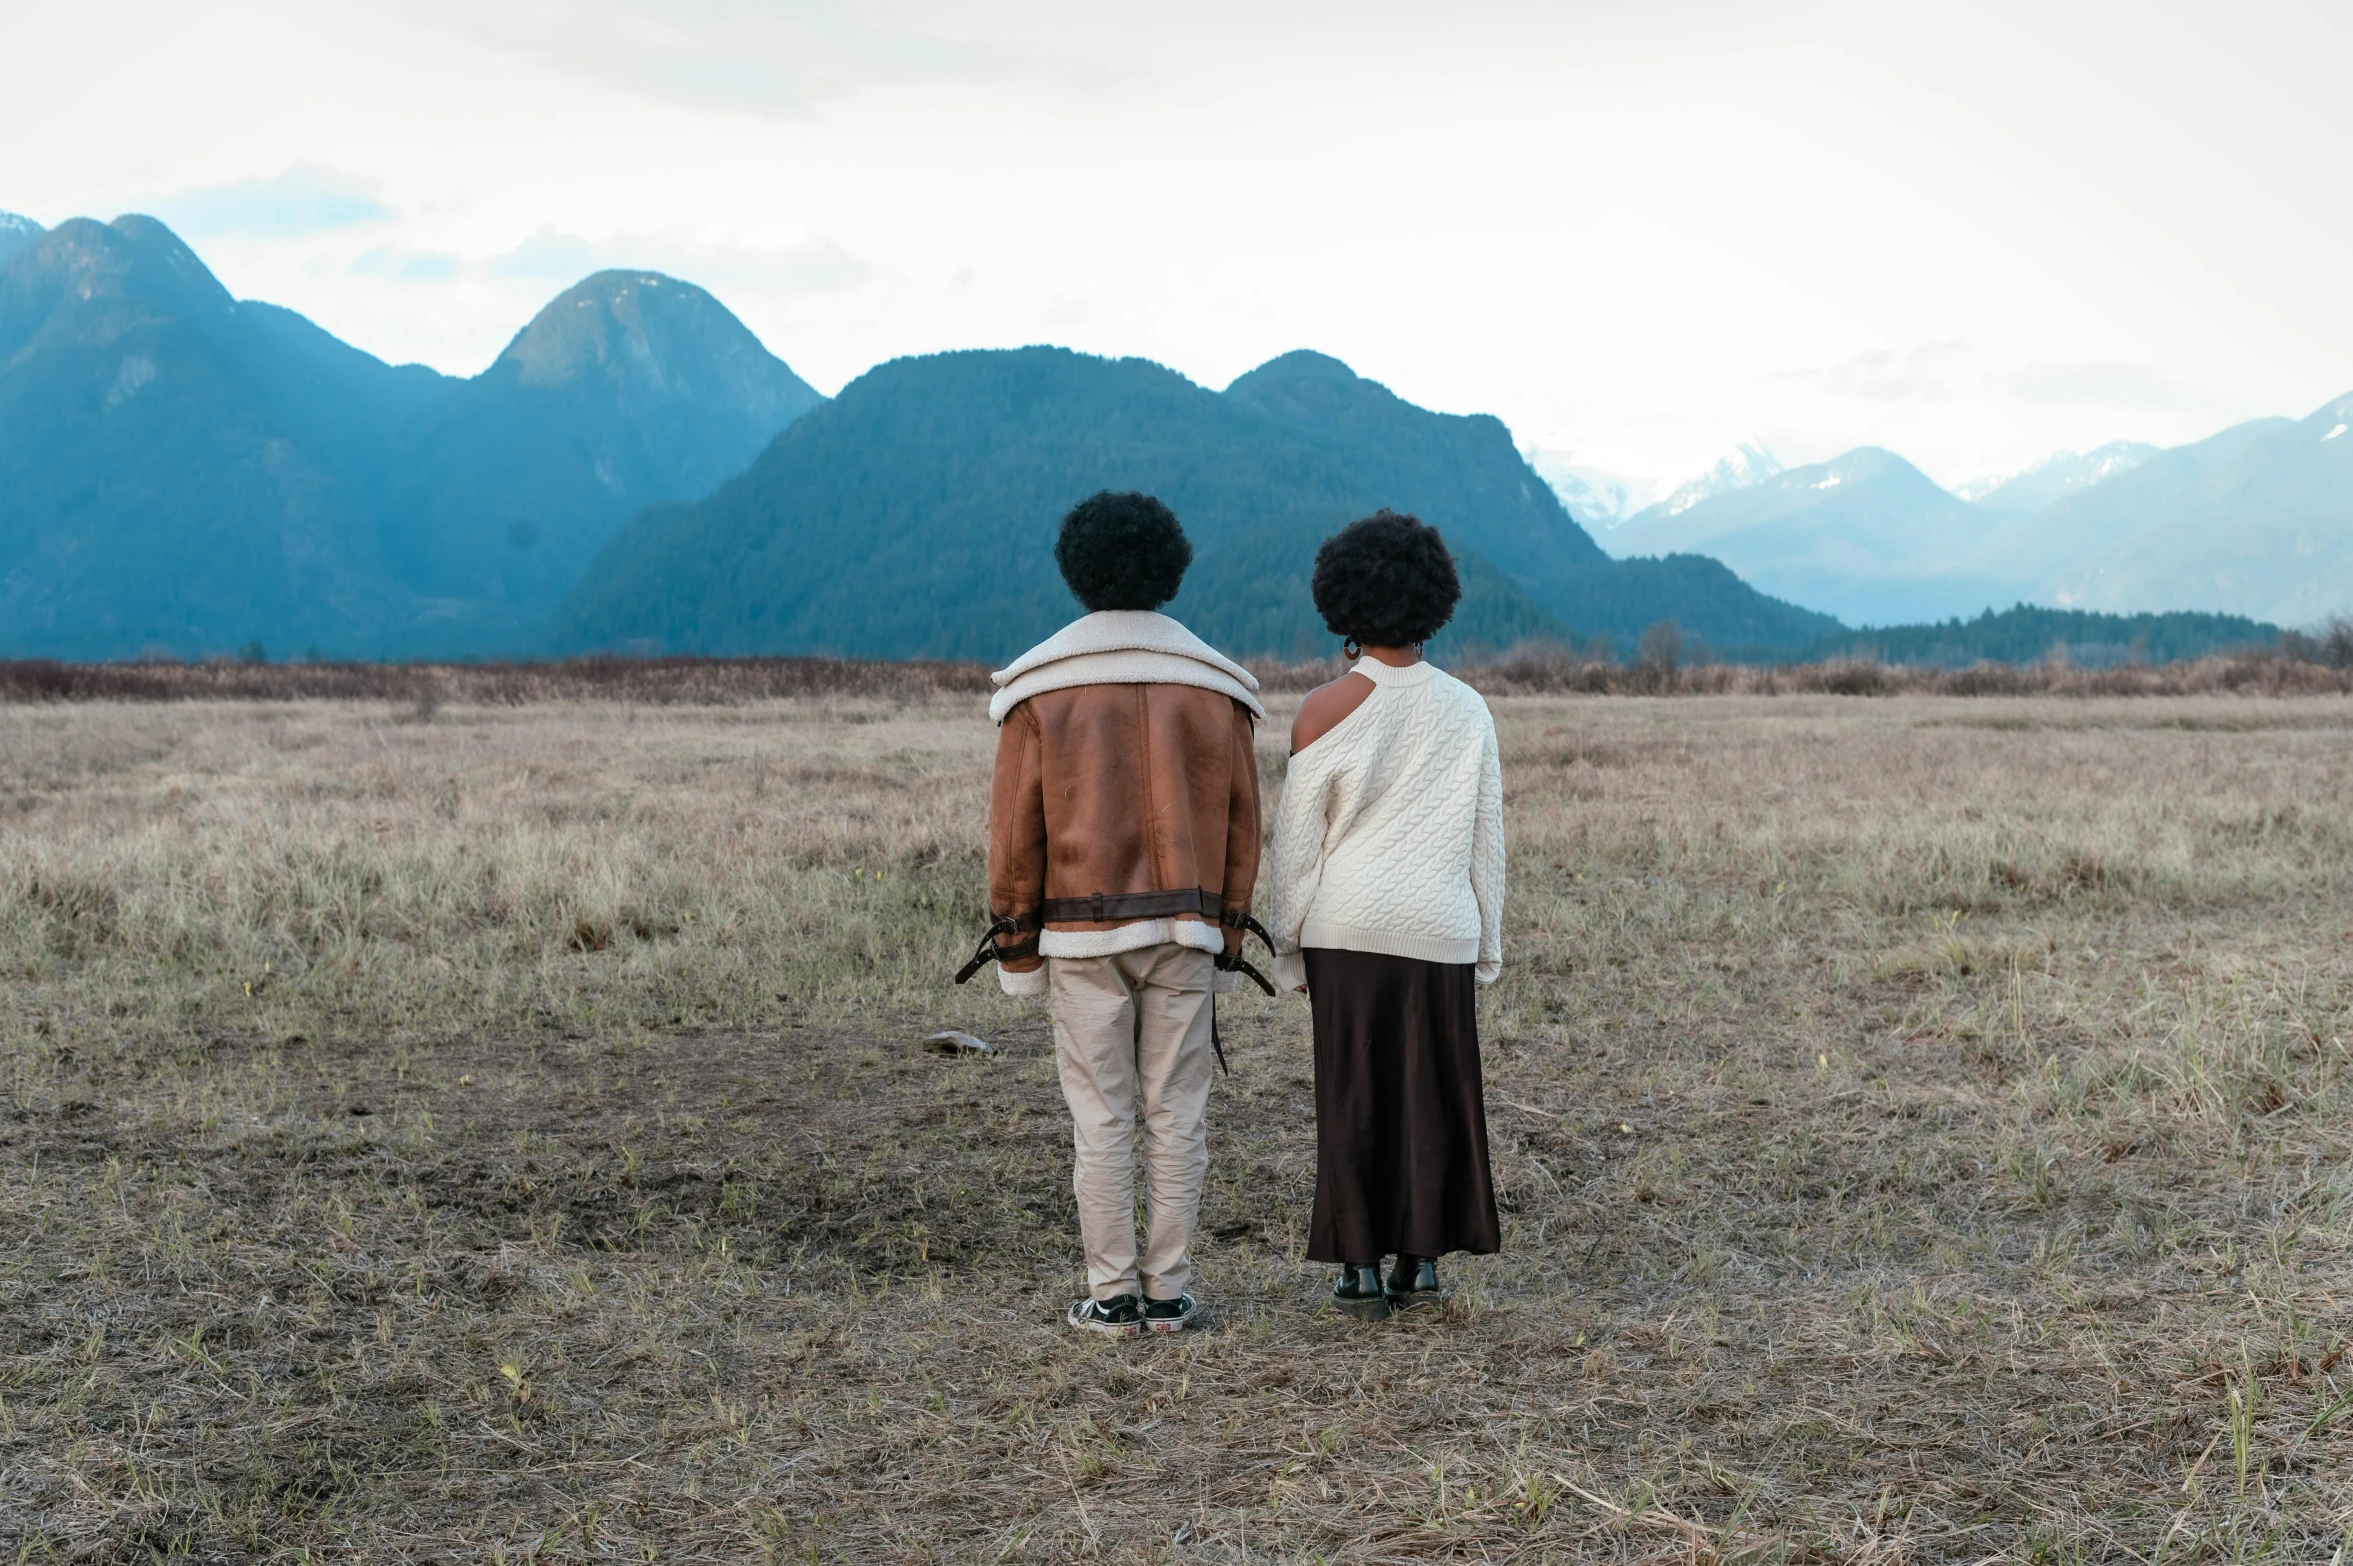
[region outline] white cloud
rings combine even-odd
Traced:
[[[233,235],[275,240],[386,222],[400,215],[379,198],[380,182],[308,162],[295,162],[274,176],[239,180],[167,193],[152,204],[153,212],[191,239]]]
[[[2162,366],[2097,362],[2040,364],[2018,371],[2010,380],[2014,395],[2030,403],[2084,404],[2111,409],[2175,409],[2201,400],[2178,382],[2173,372]]]
[[[1908,350],[1870,349],[1831,366],[1783,372],[1776,378],[1813,387],[1828,396],[1882,402],[1949,401],[1961,393],[1960,377],[1972,355],[1968,344],[1957,341],[1921,344]]]

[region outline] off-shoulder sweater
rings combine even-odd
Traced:
[[[1305,982],[1303,946],[1382,953],[1443,963],[1474,963],[1479,982],[1492,982],[1500,968],[1505,865],[1500,768],[1493,719],[1478,692],[1425,662],[1398,669],[1368,657],[1354,667],[1377,687],[1353,712],[1290,759],[1275,817],[1269,865],[1277,983],[1286,989]]]

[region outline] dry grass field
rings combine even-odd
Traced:
[[[1318,1310],[1322,1271],[1300,1260],[1314,1146],[1304,1003],[1229,1000],[1201,1249],[1213,1322],[1177,1340],[1076,1342],[1055,1323],[1077,1286],[1066,1129],[1041,1012],[945,980],[977,933],[988,728],[973,697],[908,690],[701,705],[606,701],[29,702],[0,716],[0,1560],[61,1561],[2338,1561],[2353,1560],[2353,723],[2347,697],[1501,697],[1513,869],[1506,973],[1483,1013],[1507,1253],[1461,1266],[1445,1313],[1368,1328]],[[999,1059],[941,1059],[917,1040],[951,1024],[1001,1042]]]

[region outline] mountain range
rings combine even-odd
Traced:
[[[1992,514],[1951,495],[1895,453],[1866,446],[1824,463],[1773,472],[1751,484],[1687,500],[1679,511],[1665,501],[1632,517],[1611,540],[1623,556],[1703,551],[1770,593],[1803,593],[1803,600],[1853,624],[1935,620],[2005,601],[2003,586],[1973,573],[1992,525]]]
[[[2055,562],[2042,584],[2044,601],[2102,611],[2140,603],[2160,591],[2176,606],[2250,614],[2284,624],[2307,625],[2353,606],[2353,394],[2336,399],[2300,420],[2266,419],[2236,426],[2202,442],[2158,453],[2129,472],[2070,497],[2042,514],[2049,536],[2042,559]]]
[[[1525,455],[1531,467],[1547,480],[1573,515],[1600,536],[1606,536],[1651,506],[1659,486],[1573,461],[1540,448],[1530,448]],[[1688,508],[1699,501],[1758,483],[1781,471],[1781,465],[1768,449],[1753,441],[1742,441],[1705,471],[1685,481],[1657,502],[1672,514]]]
[[[1685,503],[1653,504],[1607,535],[1611,553],[1622,558],[1695,551],[1721,560],[1765,592],[1864,624],[1940,621],[2015,601],[2120,613],[2177,610],[2307,625],[2353,606],[2353,395],[2297,420],[2257,419],[2188,446],[2164,449],[2124,442],[2058,458],[1965,497],[1947,492],[1893,452],[1863,447],[1826,462],[1783,471]]]
[[[389,367],[283,308],[234,298],[164,224],[131,215],[107,225],[81,218],[26,234],[0,264],[0,654],[94,658],[215,652],[253,644],[372,657],[521,652],[535,647],[542,618],[613,529],[645,504],[701,495],[747,463],[783,425],[821,400],[709,294],[654,273],[598,273],[551,303],[481,376],[458,380],[419,366]]]
[[[42,226],[0,213],[0,656],[197,656],[260,648],[337,657],[480,657],[599,650],[1002,657],[1071,613],[1049,555],[1055,519],[1094,488],[1150,488],[1179,509],[1199,552],[1178,611],[1237,654],[1295,656],[1329,650],[1306,589],[1315,544],[1338,524],[1388,505],[1441,525],[1460,556],[1467,596],[1444,644],[1459,652],[1538,638],[1624,649],[1661,620],[1720,657],[1782,657],[1839,644],[1849,621],[1935,620],[1916,640],[1944,660],[2050,633],[2084,647],[2220,645],[2253,622],[2212,617],[2148,631],[2113,617],[1959,616],[2015,599],[2100,611],[2177,604],[2306,620],[2353,600],[2352,397],[2302,421],[2264,420],[2172,452],[2120,446],[2046,463],[1964,500],[1890,453],[1868,448],[1794,471],[1749,445],[1596,542],[1497,419],[1422,410],[1321,353],[1289,352],[1212,391],[1158,364],[1039,347],[924,355],[877,366],[828,403],[701,288],[651,271],[600,271],[556,297],[472,378],[384,363],[282,307],[233,297],[175,234],[146,216]]]
[[[1837,630],[1834,620],[1764,598],[1715,562],[1681,557],[1628,564],[1609,561],[1520,458],[1499,420],[1425,412],[1320,353],[1288,353],[1212,392],[1157,364],[1038,347],[902,358],[874,369],[780,436],[750,469],[701,503],[647,510],[608,544],[553,620],[557,646],[709,654],[815,652],[871,656],[997,657],[1047,633],[1071,612],[1050,555],[1055,523],[1071,503],[1100,488],[1145,488],[1183,518],[1197,557],[1172,611],[1214,642],[1247,653],[1293,657],[1328,654],[1332,642],[1313,610],[1307,583],[1316,544],[1337,526],[1385,505],[1417,514],[1445,531],[1464,570],[1465,599],[1444,638],[1457,649],[1606,636],[1630,645],[1646,625],[1672,617],[1715,646],[1791,647]]]
[[[1996,511],[2039,512],[2067,497],[2138,466],[2161,449],[2145,443],[2117,440],[2084,453],[2060,452],[2017,473],[1973,481],[1954,488],[1955,495]]]
[[[1304,652],[1328,643],[1305,591],[1314,546],[1332,527],[1383,505],[1415,510],[1448,529],[1462,555],[1467,595],[1455,642],[1498,647],[1531,638],[1632,640],[1662,618],[1723,649],[1790,648],[1839,629],[1829,617],[1768,599],[1710,560],[1610,561],[1520,458],[1499,420],[1428,413],[1315,353],[1288,354],[1215,393],[1156,365],[1038,349],[901,359],[860,379],[834,409],[700,288],[652,272],[598,272],[547,305],[478,377],[383,363],[278,306],[235,299],[164,224],[133,217],[7,226],[17,245],[0,263],[0,656],[199,655],[253,647],[336,656],[497,656],[624,645],[711,651],[997,656],[1069,614],[1048,550],[1060,513],[1095,488],[1147,486],[1179,505],[1202,550],[1186,606],[1239,653]]]
[[[1530,445],[1522,453],[1532,470],[1545,480],[1576,519],[1598,537],[1607,534],[1648,504],[1653,487],[1645,481],[1577,462],[1561,454]]]

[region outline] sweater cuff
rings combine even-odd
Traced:
[[[1287,953],[1278,953],[1274,959],[1272,977],[1279,993],[1288,993],[1307,984],[1307,977],[1302,952],[1295,950]]]
[[[1037,967],[1025,972],[1012,971],[999,964],[997,970],[1003,994],[1017,997],[1042,997],[1049,993],[1047,964],[1042,963]]]

